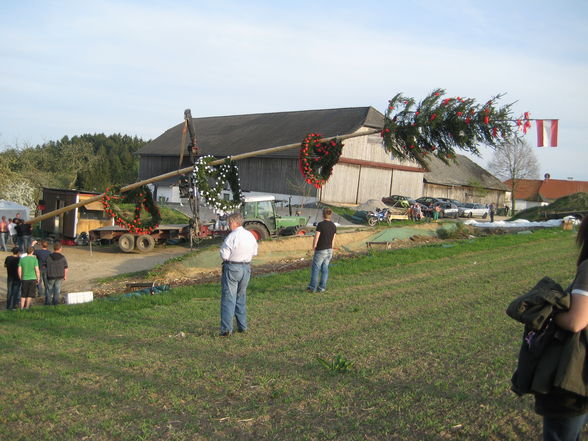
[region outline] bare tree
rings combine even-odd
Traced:
[[[488,165],[489,170],[498,177],[503,180],[510,180],[512,209],[512,213],[514,213],[515,207],[515,192],[520,179],[537,179],[539,176],[539,163],[530,145],[525,141],[519,138],[515,138],[508,142],[502,143],[495,148],[493,156]]]

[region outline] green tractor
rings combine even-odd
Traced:
[[[266,239],[271,236],[286,235],[305,235],[309,230],[306,225],[307,225],[309,218],[298,216],[281,216],[277,214],[275,204],[275,197],[271,195],[265,195],[261,196],[246,196],[241,207],[241,212],[244,219],[243,226],[253,234],[258,241]]]

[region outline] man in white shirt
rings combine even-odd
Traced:
[[[255,237],[242,226],[243,218],[240,213],[232,213],[227,220],[231,232],[226,238],[220,248],[220,255],[223,260],[221,282],[221,323],[220,336],[231,336],[233,329],[233,315],[237,319],[237,332],[245,332],[247,328],[246,303],[246,290],[250,277],[251,272],[250,263],[253,257],[257,255],[258,246]]]

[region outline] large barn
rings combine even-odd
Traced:
[[[400,161],[384,151],[380,134],[376,133],[352,138],[345,141],[342,155],[328,183],[318,190],[304,182],[298,166],[298,152],[296,148],[238,161],[242,190],[273,194],[281,198],[293,197],[307,201],[315,200],[327,203],[344,204],[359,204],[371,199],[378,199],[391,194],[400,194],[416,198],[426,194],[427,173],[432,173],[415,162]],[[383,128],[384,116],[372,107],[347,108],[211,117],[195,118],[194,122],[200,154],[221,157],[236,155],[278,146],[300,143],[309,132],[318,133],[325,137],[339,136],[371,131]],[[146,179],[191,165],[187,156],[179,165],[179,148],[182,137],[182,122],[147,144],[137,152],[140,156],[139,179]],[[178,202],[177,182],[165,181],[157,184],[158,199]],[[475,179],[468,175],[466,184]],[[455,182],[447,185],[455,187]]]
[[[340,161],[335,167],[331,179],[321,190],[317,190],[305,183],[298,169],[298,149],[292,149],[242,160],[238,162],[242,188],[246,191],[261,192],[286,196],[291,195],[335,203],[360,203],[368,199],[395,193],[416,196],[422,195],[424,169],[414,163],[403,162],[392,158],[382,148],[380,135],[376,134],[353,138],[346,141]],[[208,154],[220,157],[235,155],[282,145],[300,143],[308,133],[314,132],[326,137],[346,135],[381,128],[383,124],[383,115],[372,107],[348,108],[199,118],[193,119],[201,154]],[[140,160],[140,179],[145,179],[178,169],[182,124],[178,124],[139,150]],[[169,194],[172,200],[175,193],[169,193],[169,186],[176,183],[167,181],[159,185],[158,196]],[[187,157],[181,167],[190,166]]]

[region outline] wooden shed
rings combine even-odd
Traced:
[[[303,196],[329,203],[344,203],[355,204],[396,193],[417,197],[422,195],[424,169],[415,163],[403,161],[393,158],[383,150],[380,135],[362,136],[346,140],[340,161],[334,168],[332,177],[321,190],[317,190],[305,183],[298,168],[298,149],[292,149],[238,161],[243,191],[263,192],[279,196]],[[338,136],[381,128],[385,117],[373,107],[348,108],[197,118],[194,122],[201,154],[222,157],[235,155],[272,147],[302,142],[308,133],[318,133],[325,137]],[[142,180],[178,169],[182,123],[171,128],[138,151],[140,158],[139,178]],[[190,166],[189,160],[185,157],[182,167]]]
[[[114,225],[113,219],[107,216],[103,209],[102,203],[99,201],[88,204],[84,206],[43,221],[41,223],[41,229],[44,234],[60,238],[67,238],[72,239],[83,232],[88,232],[93,229],[101,227]],[[47,213],[69,205],[74,204],[98,195],[100,193],[83,191],[63,189],[43,188],[42,195],[43,193],[44,208],[43,213]]]

